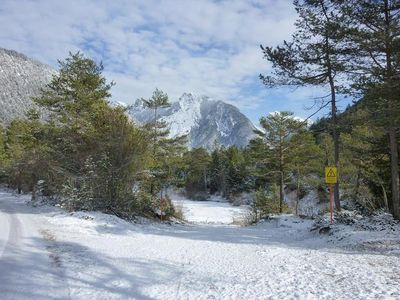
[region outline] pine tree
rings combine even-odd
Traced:
[[[291,150],[293,150],[291,140],[294,135],[303,129],[305,125],[304,122],[297,120],[293,117],[293,113],[289,112],[276,112],[260,119],[260,124],[264,130],[264,132],[257,132],[262,138],[266,146],[269,150],[268,155],[265,160],[268,164],[270,169],[268,173],[272,175],[279,188],[279,211],[281,214],[283,210],[284,194],[284,188],[286,180],[290,170],[290,162],[292,158]]]
[[[225,154],[227,162],[227,176],[226,174],[227,182],[227,190],[226,192],[229,198],[249,189],[248,182],[249,173],[248,175],[248,169],[246,165],[245,157],[242,150],[237,148],[236,146],[232,146],[226,149]]]
[[[249,166],[249,175],[253,178],[254,184],[254,189],[265,188],[269,180],[268,171],[269,173],[270,165],[268,158],[271,156],[271,150],[261,137],[256,137],[250,141],[246,153],[247,157],[246,161]]]
[[[50,112],[49,120],[45,125],[47,133],[42,143],[50,147],[50,164],[46,171],[55,170],[52,189],[62,196],[62,204],[71,210],[80,209],[100,210],[120,214],[133,213],[137,207],[132,190],[136,179],[135,175],[143,169],[143,163],[146,159],[147,145],[145,132],[134,125],[128,118],[122,108],[113,108],[108,105],[108,101],[113,83],[108,84],[102,74],[103,66],[84,56],[80,53],[72,54],[64,61],[60,61],[60,70],[42,92],[40,96],[33,99],[37,104]]]
[[[343,156],[342,160],[345,162],[341,177],[345,180],[352,191],[352,195],[357,202],[367,208],[372,210],[378,207],[384,207],[389,212],[387,192],[389,188],[389,177],[386,170],[390,167],[390,155],[386,148],[386,138],[384,129],[380,126],[374,126],[374,121],[371,121],[371,116],[366,109],[359,109],[346,116],[346,121],[351,120],[351,132],[343,134]]]
[[[204,198],[208,192],[209,176],[208,168],[209,169],[211,158],[209,154],[206,149],[202,148],[197,148],[191,150],[186,153],[184,157],[185,163],[185,174],[186,179],[185,182],[185,186],[186,192],[189,196],[199,198]]]
[[[152,151],[153,159],[156,160],[157,158],[159,146],[168,135],[169,134],[169,130],[166,123],[158,119],[158,114],[160,109],[169,107],[170,105],[168,95],[162,91],[157,88],[153,93],[151,99],[142,99],[143,103],[143,107],[153,110],[153,118],[152,122],[147,123],[146,125],[149,129],[151,133]]]
[[[344,19],[330,0],[296,0],[294,3],[298,15],[298,19],[295,24],[296,30],[290,42],[284,41],[283,45],[276,47],[261,47],[265,58],[272,63],[274,73],[268,76],[260,75],[265,85],[269,87],[284,86],[304,86],[309,85],[326,87],[329,91],[329,100],[319,108],[321,109],[329,104],[331,105],[331,124],[330,129],[334,143],[334,164],[339,168],[339,134],[338,130],[336,97],[339,90],[340,77],[345,67],[343,56],[347,53],[347,46],[342,42],[343,32],[340,26]],[[336,183],[334,196],[336,209],[340,210],[339,187]]]
[[[226,173],[224,163],[222,156],[222,153],[220,149],[216,148],[211,154],[211,161],[209,167],[210,188],[210,192],[211,194],[220,193],[225,190],[226,181],[225,176]]]
[[[145,124],[144,129],[147,133],[150,151],[150,156],[147,165],[150,175],[144,183],[147,187],[151,202],[153,206],[163,206],[166,198],[162,195],[166,193],[169,185],[176,180],[175,175],[179,168],[178,166],[173,164],[180,161],[177,158],[183,154],[186,142],[186,136],[181,136],[174,138],[167,138],[170,132],[167,123],[159,119],[159,110],[170,106],[168,95],[157,88],[153,93],[151,99],[142,99],[143,106],[153,111],[153,117],[152,121]],[[169,202],[168,207],[172,209],[172,204]],[[159,197],[156,196],[160,193]]]
[[[48,181],[51,177],[53,171],[49,168],[51,159],[49,154],[50,150],[49,146],[43,142],[47,133],[46,126],[41,122],[37,111],[32,110],[27,113],[27,119],[17,119],[13,121],[7,129],[6,133],[7,145],[5,151],[8,161],[5,167],[9,185],[16,188],[20,194],[23,190],[32,192],[32,200],[36,200],[38,189],[38,184],[39,180],[45,181],[47,186],[50,185]]]
[[[303,184],[312,182],[312,174],[320,174],[324,164],[322,150],[316,143],[314,138],[311,132],[303,130],[291,137],[290,144],[290,152],[291,158],[289,164],[290,169],[295,178],[296,190],[296,200],[295,213],[298,214],[298,210],[301,193],[301,188]]]
[[[347,59],[352,69],[353,88],[361,92],[367,102],[370,109],[374,111],[376,123],[386,129],[389,139],[391,179],[391,188],[393,213],[396,218],[400,219],[399,165],[398,152],[398,133],[400,121],[400,85],[399,81],[400,71],[400,46],[399,42],[400,34],[400,2],[395,0],[383,0],[375,1],[369,0],[357,1],[335,1],[340,7],[347,19],[350,29],[347,38],[354,48]]]

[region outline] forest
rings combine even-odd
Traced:
[[[261,45],[260,54],[271,68],[259,78],[267,88],[316,86],[324,92],[323,96],[315,100],[315,105],[310,111],[310,118],[327,108],[329,113],[314,122],[298,118],[290,111],[264,113],[254,139],[244,148],[215,146],[214,150],[210,152],[203,148],[187,149],[186,136],[170,139],[167,125],[158,118],[158,109],[171,105],[168,95],[157,88],[149,99],[143,99],[146,107],[154,112],[153,121],[146,124],[137,124],[126,115],[126,108],[111,104],[111,90],[114,83],[105,80],[102,64],[78,52],[59,62],[59,72],[33,101],[38,105],[22,119],[16,119],[8,126],[0,129],[0,182],[20,193],[32,192],[32,201],[44,198],[69,210],[97,210],[128,218],[139,215],[155,218],[167,218],[179,215],[168,196],[171,189],[181,189],[192,199],[203,200],[213,194],[221,195],[234,203],[244,195],[249,195],[256,220],[274,213],[292,212],[298,214],[297,207],[291,212],[285,201],[285,194],[295,190],[297,205],[310,190],[316,191],[320,202],[328,201],[328,192],[323,173],[325,166],[337,166],[340,180],[334,187],[335,210],[341,210],[341,200],[350,200],[366,211],[384,209],[400,220],[399,164],[398,160],[400,116],[400,5],[389,0],[373,1],[308,0],[294,2],[298,16],[293,37],[277,46]],[[342,112],[337,109],[338,101],[343,97],[350,97],[354,103]]]

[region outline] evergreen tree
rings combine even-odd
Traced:
[[[158,150],[161,145],[163,141],[169,134],[169,130],[166,123],[162,121],[158,120],[159,109],[169,107],[170,105],[168,95],[162,91],[157,88],[153,93],[152,97],[149,99],[142,99],[143,103],[143,107],[153,110],[153,118],[152,122],[147,123],[146,125],[149,129],[151,133],[152,151],[153,159],[156,160],[158,155]]]
[[[328,0],[295,0],[294,4],[298,15],[298,19],[295,24],[296,30],[290,42],[284,41],[283,45],[276,47],[261,47],[265,58],[272,63],[274,73],[268,76],[260,75],[265,85],[269,87],[281,86],[285,85],[290,86],[302,86],[309,85],[326,87],[329,91],[329,101],[321,106],[321,109],[329,104],[331,105],[331,124],[330,129],[334,143],[334,165],[339,167],[339,134],[338,129],[336,96],[339,90],[340,76],[345,66],[343,57],[347,52],[347,47],[342,41],[343,33],[341,26],[343,18],[334,5]],[[336,183],[334,196],[336,209],[340,210],[339,187]]]
[[[296,190],[296,198],[295,213],[298,214],[298,208],[301,195],[301,186],[307,183],[313,185],[312,180],[314,178],[311,174],[320,174],[323,169],[324,164],[322,150],[316,143],[314,138],[311,132],[304,130],[292,136],[290,142],[290,153],[291,157],[289,166],[295,178]],[[320,182],[320,175],[317,180]]]
[[[281,210],[281,206],[279,200],[279,189],[277,185],[273,184],[269,192],[262,188],[260,188],[254,192],[254,199],[251,205],[252,210],[254,217],[254,221],[256,222],[261,219],[269,217],[269,215],[279,213]]]
[[[225,162],[223,158],[222,149],[220,149],[216,148],[211,154],[211,161],[209,167],[210,189],[210,193],[212,194],[219,193],[223,193],[224,190],[225,192],[226,180],[226,169]]]
[[[45,181],[48,187],[52,172],[53,171],[49,168],[51,160],[49,154],[50,150],[47,144],[43,142],[46,134],[46,127],[39,119],[39,114],[33,110],[28,113],[26,120],[18,119],[14,120],[7,129],[6,134],[7,144],[5,153],[8,159],[8,163],[5,167],[9,185],[17,189],[19,194],[23,191],[32,191],[32,200],[36,200],[39,180]]]
[[[386,170],[389,168],[390,154],[386,147],[386,138],[385,133],[382,127],[373,125],[374,122],[368,121],[372,118],[366,110],[362,109],[354,112],[345,118],[352,119],[352,124],[351,132],[343,134],[343,157],[342,159],[345,163],[343,168],[341,177],[349,185],[349,189],[353,192],[351,194],[358,203],[371,210],[382,207],[389,211],[388,198],[389,181],[390,177]]]
[[[60,165],[62,169],[62,174],[66,176],[70,179],[73,189],[79,190],[80,183],[81,179],[79,175],[86,164],[86,162],[91,153],[98,145],[99,141],[95,138],[96,126],[103,110],[108,107],[107,101],[110,96],[109,90],[113,84],[107,84],[105,78],[101,75],[103,67],[78,52],[69,56],[65,61],[59,61],[60,69],[58,74],[54,76],[52,80],[42,92],[40,96],[33,99],[39,106],[43,107],[50,112],[50,120],[49,124],[52,124],[52,147],[54,150],[55,159]]]
[[[279,188],[279,210],[281,214],[283,210],[284,190],[285,182],[290,170],[290,162],[293,156],[290,151],[294,150],[291,141],[292,137],[305,127],[304,122],[297,120],[293,117],[293,113],[289,112],[277,112],[279,113],[274,113],[260,119],[260,124],[264,130],[264,132],[258,131],[257,133],[262,137],[265,144],[269,149],[268,156],[264,159],[268,164],[270,170],[268,173],[272,175]]]
[[[209,178],[208,171],[211,159],[209,153],[203,148],[197,148],[191,150],[186,153],[184,157],[185,163],[185,171],[186,175],[185,186],[186,191],[189,196],[194,197],[200,196],[203,199],[208,192],[208,188]]]
[[[387,132],[389,139],[391,179],[392,210],[395,217],[400,218],[399,166],[398,153],[398,133],[400,121],[400,84],[399,80],[400,72],[400,2],[396,0],[381,0],[377,1],[367,0],[357,1],[333,1],[340,6],[347,19],[350,29],[347,37],[354,50],[349,54],[347,61],[352,69],[353,87],[362,93],[370,109],[374,111],[376,124],[382,126]]]
[[[270,168],[268,159],[271,155],[271,150],[261,137],[258,137],[251,140],[250,141],[246,152],[247,158],[246,160],[249,166],[249,173],[254,179],[254,188],[257,189],[262,188],[266,188],[268,181],[269,183],[269,178],[268,173]]]
[[[142,99],[144,107],[153,111],[153,120],[145,125],[143,129],[147,132],[150,154],[147,164],[149,172],[146,182],[143,182],[143,186],[147,186],[148,193],[150,194],[150,201],[154,207],[159,205],[161,211],[167,197],[163,197],[163,191],[166,192],[169,185],[176,180],[176,173],[180,169],[176,164],[179,160],[176,159],[181,156],[185,148],[186,140],[186,136],[182,136],[174,138],[168,138],[169,132],[168,126],[165,121],[159,120],[159,110],[170,106],[168,95],[157,88],[153,93],[151,99]],[[173,208],[169,200],[168,207]],[[159,197],[156,196],[160,193]]]
[[[112,108],[108,105],[109,91],[112,85],[107,83],[102,74],[103,67],[80,53],[72,54],[64,61],[60,61],[60,71],[44,89],[39,97],[33,98],[36,103],[50,112],[49,120],[45,125],[47,132],[41,143],[50,147],[50,164],[46,170],[48,174],[54,169],[52,185],[52,190],[62,195],[63,205],[72,210],[77,209],[101,210],[121,214],[132,213],[137,208],[132,190],[135,180],[135,174],[142,169],[146,151],[146,137],[143,131],[135,126],[128,118],[122,108]]]
[[[227,188],[226,193],[230,199],[234,195],[245,191],[249,189],[248,178],[249,178],[248,169],[246,165],[245,157],[242,150],[238,149],[236,146],[232,146],[226,149],[225,154],[227,162],[227,176],[226,174],[227,184],[226,183]]]
[[[235,146],[229,146],[231,147],[217,149],[212,152],[209,166],[210,188],[210,193],[218,193],[227,198],[233,200],[234,196],[243,192],[247,191],[251,188],[252,184],[250,176],[250,170],[248,166],[248,161],[243,150],[239,149]]]

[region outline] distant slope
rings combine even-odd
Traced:
[[[218,100],[214,100],[205,96],[195,96],[189,93],[184,93],[177,102],[173,102],[171,106],[160,110],[159,114],[159,118],[169,124],[171,129],[170,136],[174,137],[182,135],[188,135],[189,141],[189,147],[194,148],[203,147],[211,150],[216,146],[228,146],[235,145],[239,147],[245,147],[254,135],[253,131],[255,128],[251,121],[234,106]],[[146,123],[152,121],[153,116],[152,111],[143,108],[142,102],[138,100],[129,112],[133,119],[141,123]]]
[[[52,75],[57,72],[49,66],[28,58],[24,55],[12,50],[0,48],[0,125],[7,125],[14,119],[18,117],[23,117],[28,110],[35,106],[31,100],[31,96],[37,96],[41,88],[45,86],[51,79]]]

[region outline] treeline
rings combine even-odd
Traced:
[[[276,47],[266,46],[261,47],[265,58],[272,64],[272,72],[260,77],[268,87],[286,86],[318,86],[326,91],[326,96],[319,99],[315,104],[318,109],[330,106],[330,115],[320,128],[332,136],[334,161],[330,163],[338,167],[341,175],[340,183],[344,189],[339,188],[339,183],[335,185],[335,207],[340,210],[340,197],[346,189],[346,183],[350,182],[356,187],[355,194],[358,198],[370,198],[370,192],[384,200],[386,206],[396,218],[400,218],[400,212],[398,140],[400,117],[400,2],[393,0],[350,0],[346,1],[334,0],[295,0],[294,4],[298,15],[296,30],[291,39]],[[337,95],[348,96],[363,103],[345,117],[340,117],[337,108]],[[374,201],[365,199],[368,203]]]
[[[167,95],[156,89],[151,99],[144,100],[145,106],[155,111],[154,121],[142,126],[133,123],[127,116],[124,108],[109,106],[110,89],[114,83],[107,83],[102,74],[103,67],[77,52],[61,62],[59,72],[34,101],[46,114],[42,117],[38,110],[31,110],[24,119],[16,119],[6,128],[0,130],[0,153],[1,181],[19,192],[32,192],[32,201],[43,196],[70,210],[98,210],[128,217],[139,214],[151,216],[162,215],[173,215],[174,211],[169,199],[161,193],[171,183],[174,172],[174,162],[184,151],[184,138],[167,139],[168,131],[164,123],[157,121],[157,108],[169,105]],[[163,199],[163,212],[160,211],[160,199]]]

